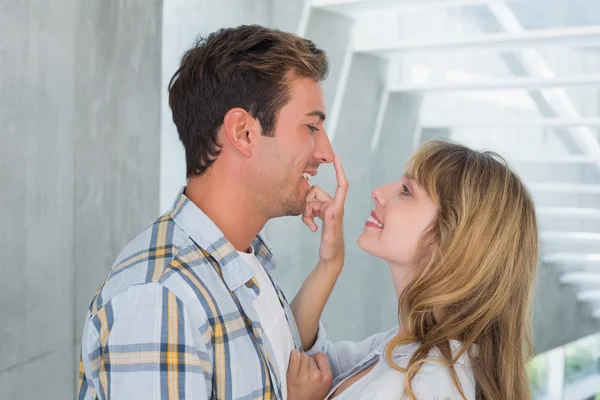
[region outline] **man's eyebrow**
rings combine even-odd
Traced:
[[[322,111],[317,110],[304,114],[307,116],[317,116],[323,121],[326,119],[326,115]]]

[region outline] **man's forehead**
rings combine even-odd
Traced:
[[[312,109],[308,111],[316,110],[320,110],[324,112],[324,102],[323,91],[320,83],[310,78],[295,78],[290,83],[290,91],[292,99],[304,103]]]

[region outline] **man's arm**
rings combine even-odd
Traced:
[[[82,343],[86,385],[82,385],[81,391],[96,392],[102,400],[138,399],[167,400],[183,398],[198,400],[209,399],[211,394],[212,366],[207,348],[196,330],[182,301],[167,289],[155,282],[131,287],[108,302],[86,321]],[[78,398],[87,398],[81,392]]]

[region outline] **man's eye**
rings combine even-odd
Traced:
[[[409,195],[411,194],[407,186],[403,184],[402,185],[402,193],[400,194],[405,195]]]
[[[311,132],[312,133],[314,133],[320,130],[319,129],[317,126],[313,125],[307,125],[307,126]]]

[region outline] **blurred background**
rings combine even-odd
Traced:
[[[346,213],[347,263],[322,319],[331,340],[357,340],[397,324],[396,300],[387,265],[361,252],[354,243],[372,207],[369,192],[378,185],[398,179],[409,154],[419,144],[434,137],[449,138],[478,149],[493,149],[504,156],[526,181],[535,198],[540,221],[542,253],[534,319],[536,355],[530,366],[532,391],[537,399],[593,400],[600,391],[600,0],[191,0],[52,0],[0,0],[0,400],[74,398],[81,328],[90,300],[121,248],[168,207],[185,180],[184,155],[168,109],[166,88],[182,54],[197,37],[223,27],[255,23],[298,33],[313,40],[328,53],[332,71],[324,85],[328,114],[326,127],[351,183]],[[319,235],[311,233],[298,218],[285,218],[270,222],[265,231],[278,259],[277,280],[291,299],[316,261]],[[331,191],[336,185],[332,166],[324,166],[315,183]]]

